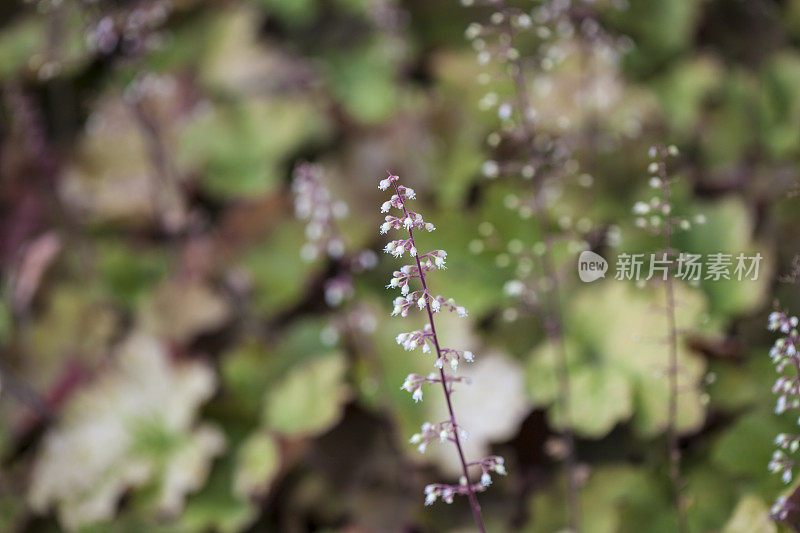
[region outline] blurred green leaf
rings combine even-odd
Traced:
[[[327,430],[339,420],[342,414],[343,405],[349,396],[349,391],[343,380],[346,368],[343,355],[336,353],[311,361],[292,370],[282,382],[268,392],[264,404],[264,422],[267,428],[291,437],[315,436]]]
[[[278,446],[274,438],[268,433],[260,431],[247,438],[241,445],[237,453],[236,465],[233,478],[234,493],[243,499],[264,494],[268,490],[271,483],[278,470],[280,463],[280,455]]]
[[[773,533],[777,532],[777,527],[771,519],[769,515],[769,508],[760,498],[753,496],[745,496],[739,502],[733,514],[721,533]]]

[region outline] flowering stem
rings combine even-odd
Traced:
[[[544,288],[545,299],[544,318],[544,328],[549,341],[556,349],[558,354],[556,365],[559,401],[563,414],[564,425],[563,436],[566,446],[565,459],[567,486],[567,520],[569,528],[576,532],[580,531],[580,506],[575,443],[570,406],[570,380],[567,362],[567,354],[564,341],[558,276],[552,256],[552,236],[548,228],[544,195],[540,187],[534,197],[534,211],[545,246],[540,262],[545,279],[550,281],[549,286]],[[535,135],[526,111],[530,108],[527,85],[523,72],[523,62],[515,58],[511,76],[514,83],[518,109],[521,119],[522,129],[531,164],[535,165],[536,155],[534,145]]]
[[[679,391],[678,376],[678,348],[674,286],[671,276],[667,275],[666,280],[667,319],[669,352],[669,365],[668,369],[669,387],[668,422],[667,428],[668,438],[669,471],[672,484],[674,504],[676,508],[678,521],[678,528],[681,533],[688,532],[682,488],[683,483],[680,470],[681,456],[678,439],[677,424],[677,404]],[[664,165],[659,165],[665,204],[670,206],[670,186]],[[666,221],[664,234],[665,240],[666,253],[671,255],[672,229],[672,219],[668,217]]]
[[[469,478],[468,468],[461,444],[457,424],[451,399],[451,392],[447,385],[448,381],[443,365],[439,370],[444,394],[449,414],[451,424],[454,429],[453,434],[453,442],[455,443],[468,489],[467,495],[471,510],[478,530],[482,533],[486,532],[481,515],[481,509]],[[426,297],[426,309],[431,330],[431,336],[436,350],[437,358],[441,359],[442,355],[439,343],[430,302],[430,297]],[[425,274],[418,254],[414,255],[417,265],[420,279],[425,295],[429,295]],[[400,200],[405,217],[409,217],[403,197],[398,188],[396,183],[392,183]],[[416,248],[413,235],[413,231],[409,226],[408,230],[410,242]]]

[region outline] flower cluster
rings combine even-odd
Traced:
[[[292,187],[295,197],[295,214],[299,219],[307,221],[306,230],[306,235],[308,242],[303,248],[301,253],[304,259],[311,260],[323,255],[327,255],[334,259],[341,258],[345,252],[345,243],[334,221],[344,218],[348,212],[348,206],[343,201],[334,201],[329,190],[322,182],[322,170],[320,166],[307,163],[300,163],[295,169]]]
[[[452,298],[446,299],[440,295],[435,296],[431,295],[427,289],[422,289],[410,292],[406,295],[397,297],[393,302],[393,309],[392,316],[398,316],[406,317],[411,309],[418,307],[421,311],[429,305],[432,313],[436,313],[443,309],[455,312],[461,317],[466,317],[468,313],[465,307],[457,305]]]
[[[490,473],[494,472],[500,475],[506,475],[506,472],[503,458],[499,456],[489,456],[474,464],[480,466],[482,472],[481,479],[481,484],[488,487],[492,482]]]
[[[770,314],[768,321],[768,329],[783,334],[775,342],[770,351],[770,357],[778,372],[783,373],[787,366],[796,370],[800,367],[800,359],[797,348],[800,343],[800,334],[798,334],[798,318],[779,311],[775,311]],[[792,479],[792,470],[797,462],[787,454],[795,454],[800,448],[800,434],[788,434],[782,433],[775,438],[775,445],[780,448],[775,451],[768,467],[771,472],[780,473],[784,483],[790,483]],[[771,391],[778,396],[775,409],[775,414],[781,414],[789,410],[800,410],[800,374],[796,373],[792,376],[780,375],[777,379]]]
[[[475,494],[477,492],[483,492],[486,488],[482,483],[469,483],[465,477],[461,476],[459,485],[435,484],[430,484],[426,486],[424,492],[426,497],[425,502],[426,506],[432,505],[438,498],[444,502],[449,504],[453,503],[454,497],[456,494],[465,495]]]
[[[470,484],[464,476],[461,477],[460,482],[457,486],[441,484],[430,484],[426,486],[425,491],[426,496],[425,505],[432,505],[438,498],[447,503],[452,503],[453,497],[457,494],[467,494],[470,492],[483,492],[492,482],[490,471],[502,475],[506,475],[503,457],[497,456],[489,456],[478,462],[472,463],[468,466],[480,466],[482,473],[479,483]],[[444,440],[450,437],[445,436]]]
[[[420,453],[424,453],[430,441],[455,442],[456,436],[456,431],[458,431],[458,436],[462,442],[469,438],[469,434],[465,429],[458,428],[452,421],[448,420],[434,424],[429,422],[423,423],[420,433],[413,434],[409,441],[410,443],[418,445],[418,449]]]
[[[426,377],[415,373],[409,374],[401,387],[402,390],[406,390],[412,394],[412,399],[416,402],[421,401],[423,395],[422,388],[423,384],[440,383],[460,383],[471,384],[470,378],[466,377],[459,377],[446,375],[444,381],[441,378],[436,372],[432,372]],[[471,352],[464,352],[468,355],[472,356]]]
[[[667,158],[679,156],[679,152],[676,146],[652,145],[648,151],[651,161],[648,167],[649,176],[648,181],[649,186],[657,192],[647,201],[637,201],[631,210],[636,217],[635,226],[657,234],[662,234],[667,224],[671,225],[671,230],[676,228],[686,231],[690,230],[693,224],[701,225],[706,223],[705,215],[699,214],[691,218],[674,216],[672,212],[672,204],[670,200],[670,187],[676,178],[667,173]]]
[[[389,242],[384,250],[398,258],[407,250],[414,260],[414,264],[407,265],[394,272],[387,288],[400,289],[401,295],[394,299],[392,315],[406,317],[413,309],[426,310],[427,322],[421,329],[399,334],[395,340],[406,350],[411,352],[419,347],[424,354],[434,353],[434,364],[437,370],[426,376],[414,373],[408,375],[401,388],[411,393],[415,403],[423,400],[423,386],[439,383],[446,398],[449,414],[449,419],[436,423],[426,422],[410,440],[423,454],[430,442],[437,441],[454,443],[462,468],[463,473],[459,485],[435,484],[426,486],[426,506],[439,499],[451,504],[455,495],[459,494],[467,496],[479,531],[485,531],[475,493],[481,492],[490,481],[489,472],[505,474],[502,458],[495,456],[488,457],[476,462],[468,463],[464,457],[460,442],[468,438],[468,432],[457,423],[450,399],[454,385],[461,383],[470,384],[467,378],[448,375],[445,370],[447,364],[456,372],[460,361],[473,362],[475,357],[471,351],[454,349],[441,346],[435,329],[434,315],[443,310],[453,311],[462,317],[467,316],[467,310],[450,299],[431,293],[425,273],[445,268],[446,251],[438,249],[419,254],[414,237],[414,231],[432,231],[436,228],[430,223],[425,222],[422,215],[409,209],[405,203],[416,196],[414,190],[398,183],[399,178],[393,174],[379,182],[379,189],[386,190],[392,187],[394,192],[390,200],[381,205],[381,212],[386,213],[393,209],[400,210],[399,216],[387,215],[380,229],[381,235],[391,230],[407,231],[407,237]],[[469,467],[481,467],[481,483],[469,483]],[[412,289],[411,284],[416,279],[419,283],[420,288]]]
[[[305,233],[308,241],[301,249],[301,257],[308,262],[324,256],[341,263],[342,271],[325,281],[325,297],[328,304],[334,307],[353,297],[352,274],[357,274],[373,268],[377,263],[377,256],[372,250],[349,250],[345,239],[337,223],[348,215],[348,207],[343,201],[335,200],[323,181],[323,171],[320,166],[308,163],[299,163],[295,169],[292,187],[295,198],[295,213],[298,219],[306,221]]]

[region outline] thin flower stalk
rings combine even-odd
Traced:
[[[680,369],[678,358],[678,345],[677,308],[673,276],[668,272],[663,273],[665,296],[666,335],[667,353],[668,406],[667,419],[667,451],[673,500],[676,512],[679,532],[684,533],[688,531],[686,503],[683,493],[684,483],[681,472],[681,454],[677,424],[679,395],[681,391],[679,383]],[[673,215],[672,194],[671,187],[675,179],[667,171],[668,158],[678,156],[678,149],[674,146],[653,145],[649,151],[651,161],[648,167],[650,188],[660,191],[662,197],[654,196],[649,203],[637,202],[632,209],[638,216],[635,224],[663,237],[664,247],[661,253],[661,261],[671,266],[675,261],[675,252],[673,242],[676,229],[688,230],[692,226],[688,219]],[[702,218],[695,217],[696,221],[702,222]]]
[[[503,457],[491,456],[475,462],[468,462],[463,452],[462,441],[468,437],[467,431],[457,422],[452,401],[454,386],[459,383],[469,383],[467,379],[448,374],[447,367],[456,372],[460,362],[474,362],[474,354],[470,351],[448,348],[441,345],[435,326],[434,314],[444,311],[454,312],[463,317],[467,315],[467,310],[450,299],[433,294],[429,288],[427,273],[439,269],[445,269],[446,252],[439,250],[421,253],[413,236],[415,231],[435,231],[433,224],[424,221],[422,215],[409,209],[406,201],[416,198],[413,189],[400,185],[398,176],[390,175],[378,183],[381,190],[392,188],[395,194],[381,206],[381,213],[388,213],[393,209],[402,212],[401,216],[387,215],[380,229],[381,235],[395,229],[405,232],[409,237],[390,241],[383,250],[398,258],[408,252],[415,262],[394,272],[387,288],[399,288],[402,295],[395,299],[392,315],[405,317],[414,309],[426,311],[427,322],[422,329],[398,335],[396,341],[407,350],[421,349],[422,353],[435,355],[434,365],[437,370],[426,377],[411,373],[401,387],[411,393],[415,403],[423,399],[423,386],[440,384],[444,395],[449,418],[437,424],[426,422],[410,440],[423,453],[431,442],[451,443],[455,446],[463,473],[457,485],[434,483],[425,487],[425,504],[430,505],[439,499],[450,504],[458,494],[467,497],[477,529],[483,533],[485,529],[476,493],[484,491],[491,482],[491,472],[506,475]],[[481,468],[480,482],[470,481],[470,468]],[[418,282],[419,289],[412,289],[411,284]]]
[[[548,70],[564,59],[562,46],[549,40],[558,40],[560,35],[570,33],[573,23],[569,2],[542,4],[530,13],[499,0],[479,2],[493,9],[488,26],[473,22],[465,33],[478,54],[478,62],[484,65],[494,60],[500,63],[511,83],[511,99],[502,102],[491,91],[480,102],[481,107],[488,108],[498,103],[497,114],[503,125],[503,135],[494,132],[489,138],[489,145],[498,146],[505,136],[508,143],[521,147],[520,159],[511,161],[486,161],[483,166],[483,174],[490,179],[517,173],[531,182],[532,196],[530,203],[521,206],[520,215],[526,208],[536,221],[542,240],[531,260],[540,274],[531,284],[519,280],[506,284],[506,292],[519,295],[523,301],[528,301],[539,316],[548,341],[554,348],[556,356],[557,402],[562,414],[562,455],[565,468],[567,503],[566,507],[567,523],[571,531],[581,530],[580,484],[571,409],[571,382],[564,336],[564,325],[561,297],[561,274],[552,253],[558,236],[552,231],[547,200],[548,183],[560,181],[577,170],[572,146],[577,140],[564,132],[560,135],[538,130],[540,115],[531,102],[527,69],[537,67]],[[536,57],[524,57],[516,47],[513,39],[523,33],[534,35],[541,42]],[[591,33],[593,38],[600,34],[595,23]],[[533,294],[526,288],[533,285]],[[509,252],[515,248],[509,242]],[[486,74],[483,83],[490,78]]]
[[[678,516],[679,531],[683,532],[687,531],[685,503],[682,492],[683,483],[680,470],[681,456],[676,425],[677,419],[677,406],[679,390],[678,379],[678,344],[676,320],[676,309],[674,287],[672,276],[668,275],[665,287],[667,303],[667,323],[669,350],[669,364],[668,368],[669,384],[668,431],[668,441],[670,465],[670,477],[673,488],[673,497]],[[660,149],[662,160],[658,164],[658,171],[662,181],[662,190],[665,206],[671,206],[670,188],[666,173],[663,149]],[[665,249],[669,255],[672,250],[673,225],[669,218],[664,227]]]

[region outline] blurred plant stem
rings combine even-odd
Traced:
[[[567,481],[567,522],[571,531],[579,532],[581,528],[581,516],[574,432],[572,428],[570,405],[570,379],[563,333],[563,323],[558,276],[552,254],[553,239],[548,227],[545,199],[542,188],[542,181],[541,177],[534,182],[534,213],[541,232],[544,249],[539,260],[543,278],[539,280],[539,285],[544,296],[544,304],[541,309],[543,325],[548,339],[555,349],[557,356],[556,367],[558,383],[558,399],[563,415],[563,436],[565,447],[564,459]],[[536,160],[535,134],[528,110],[531,106],[528,94],[528,88],[523,69],[523,62],[517,58],[509,60],[512,65],[511,74],[514,85],[516,103],[521,121],[524,144],[530,163],[535,166]],[[510,34],[512,30],[509,16],[504,16]]]

